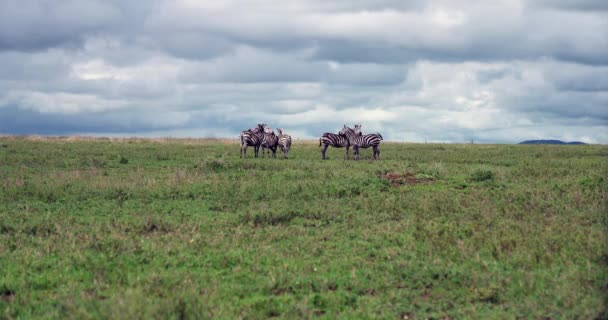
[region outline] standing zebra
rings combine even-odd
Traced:
[[[241,132],[240,137],[240,157],[246,156],[247,148],[249,146],[253,146],[254,148],[255,157],[259,157],[258,156],[259,149],[262,142],[265,124],[258,124],[255,128],[249,129]]]
[[[345,155],[345,159],[348,159],[350,146],[351,145],[346,137],[341,135],[332,133],[326,132],[319,138],[319,142],[320,142],[319,146],[324,145],[322,152],[322,158],[324,161],[327,148],[330,146],[337,148],[345,147],[346,149]],[[361,135],[361,131],[357,134]]]
[[[283,133],[283,129],[282,128],[278,128],[277,130],[279,134],[278,135],[278,145],[284,153],[284,158],[288,158],[288,154],[291,146],[292,140],[291,136]]]
[[[276,158],[276,152],[278,145],[278,139],[271,127],[265,126],[264,125],[264,129],[263,136],[261,144],[262,148],[262,156],[264,157],[266,147],[268,150],[268,155],[270,158],[270,151],[272,151],[272,154],[273,158]]]
[[[373,147],[374,159],[379,159],[380,152],[379,145],[384,138],[379,134],[372,134],[362,135],[361,130],[362,125],[355,125],[355,129],[352,129],[344,125],[343,129],[340,131],[340,135],[345,137],[349,140],[349,144],[353,146],[355,160],[359,160],[359,148],[366,148]]]

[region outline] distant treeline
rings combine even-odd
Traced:
[[[560,140],[529,140],[521,142],[518,144],[559,144],[576,145],[580,145],[585,144],[584,142],[576,141],[569,142],[565,142]]]

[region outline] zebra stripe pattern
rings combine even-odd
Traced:
[[[280,147],[284,154],[284,158],[288,158],[288,154],[291,146],[292,140],[291,136],[283,133],[283,129],[281,128],[277,128],[278,134],[278,146]]]
[[[362,125],[355,125],[354,129],[347,127],[345,124],[343,128],[340,132],[340,135],[346,137],[353,148],[355,160],[359,159],[359,148],[366,148],[373,147],[373,155],[375,160],[379,159],[380,152],[379,145],[384,138],[379,134],[372,134],[362,135],[361,130]]]
[[[322,160],[326,159],[326,151],[329,146],[336,148],[341,148],[346,147],[345,158],[348,159],[349,154],[350,144],[347,138],[338,134],[326,132],[319,139],[319,148],[323,145],[322,154]]]
[[[278,138],[275,134],[271,127],[265,126],[262,140],[261,144],[262,148],[262,154],[263,158],[264,156],[266,149],[268,149],[268,155],[270,158],[270,151],[272,151],[272,154],[273,158],[276,158],[276,152],[278,145]]]
[[[255,157],[258,157],[259,149],[263,139],[263,135],[265,124],[258,124],[255,128],[249,129],[241,132],[240,137],[240,157],[246,156],[247,148],[249,146],[253,146],[254,148]]]

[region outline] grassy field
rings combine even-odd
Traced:
[[[606,319],[608,282],[607,204],[608,186],[608,146],[453,145],[383,143],[380,161],[370,161],[371,150],[362,150],[363,161],[343,161],[343,149],[328,149],[329,160],[321,161],[318,144],[295,141],[290,160],[253,158],[239,159],[237,141],[194,140],[155,140],[29,139],[0,136],[0,318],[221,318],[278,318],[498,319]]]

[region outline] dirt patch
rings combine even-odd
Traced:
[[[383,177],[394,187],[396,187],[407,184],[410,185],[414,185],[424,183],[430,183],[436,180],[429,178],[417,178],[414,173],[407,172],[403,173],[389,172]]]
[[[153,223],[149,223],[145,228],[146,232],[151,233],[158,231],[160,229],[158,225]]]
[[[0,299],[4,301],[9,302],[13,300],[15,296],[15,291],[8,289],[1,289],[0,292]]]
[[[148,222],[140,232],[145,235],[160,235],[167,234],[171,233],[175,231],[174,227],[166,224],[162,224],[157,222]]]
[[[275,295],[281,295],[285,294],[292,293],[292,290],[293,289],[285,287],[287,288],[275,288],[271,290],[272,294]]]

